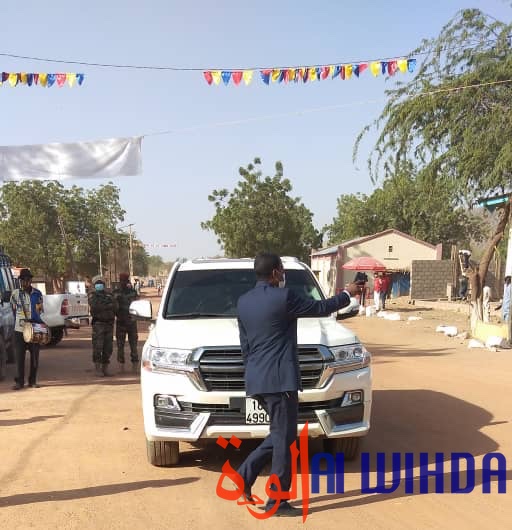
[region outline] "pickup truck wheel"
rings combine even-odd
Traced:
[[[4,380],[6,376],[7,352],[4,338],[0,334],[0,381]]]
[[[48,344],[49,346],[53,346],[57,344],[62,340],[64,332],[63,328],[57,327],[53,327],[55,328],[50,328],[51,338],[49,343]]]
[[[325,451],[333,454],[334,455],[337,453],[344,453],[344,457],[345,461],[350,461],[356,459],[359,453],[361,437],[348,437],[346,438],[328,438],[324,439],[323,443]]]
[[[152,465],[162,467],[169,467],[177,464],[179,460],[179,442],[173,441],[150,441],[146,440],[148,460]]]

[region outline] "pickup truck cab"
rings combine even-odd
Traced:
[[[219,435],[229,438],[232,434],[242,439],[266,437],[269,431],[268,418],[255,401],[245,396],[244,371],[236,314],[238,298],[256,284],[252,259],[198,259],[176,263],[170,273],[156,318],[142,350],[141,377],[142,404],[148,457],[151,464],[159,466],[176,465],[179,460],[179,442],[215,442]],[[310,437],[322,438],[326,451],[345,452],[345,460],[357,457],[360,438],[369,432],[372,393],[370,355],[354,334],[336,321],[335,314],[324,318],[311,317],[298,319],[298,351],[303,389],[299,396],[299,432],[308,420]],[[288,287],[305,297],[320,299],[326,297],[309,267],[294,258],[282,258]],[[138,318],[151,318],[151,305],[147,299],[131,303],[130,312]]]

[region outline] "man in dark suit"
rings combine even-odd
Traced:
[[[241,297],[238,302],[238,320],[241,346],[245,368],[246,395],[257,399],[270,416],[270,434],[244,461],[238,471],[244,480],[244,495],[250,499],[252,485],[268,461],[272,459],[272,474],[276,474],[280,481],[281,491],[288,492],[291,485],[291,456],[289,447],[297,437],[298,391],[302,389],[297,349],[297,318],[309,316],[327,316],[348,305],[352,296],[359,292],[359,287],[352,283],[348,285],[346,290],[331,298],[319,301],[301,297],[285,287],[285,273],[280,257],[270,253],[260,253],[255,257],[254,265],[257,281],[256,286]],[[293,507],[286,501],[281,501],[274,515],[289,516],[296,515],[302,511]],[[276,501],[269,498],[265,507],[266,512],[273,509]]]

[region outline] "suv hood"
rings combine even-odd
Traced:
[[[194,349],[199,347],[228,346],[235,346],[240,344],[237,320],[233,318],[212,318],[208,319],[182,319],[170,320],[158,319],[147,340],[152,346],[171,347],[185,349]],[[337,322],[334,318],[327,317],[325,318],[304,318],[298,320],[298,345],[305,345],[321,344],[327,346],[334,346],[355,343],[359,341],[352,331]]]

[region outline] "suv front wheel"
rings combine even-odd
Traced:
[[[334,455],[337,453],[344,453],[344,461],[350,461],[356,459],[359,453],[361,437],[346,437],[344,438],[327,438],[323,440],[323,445],[325,451]]]
[[[162,467],[169,467],[177,464],[179,460],[179,442],[175,441],[152,441],[146,440],[148,460],[152,465]]]

